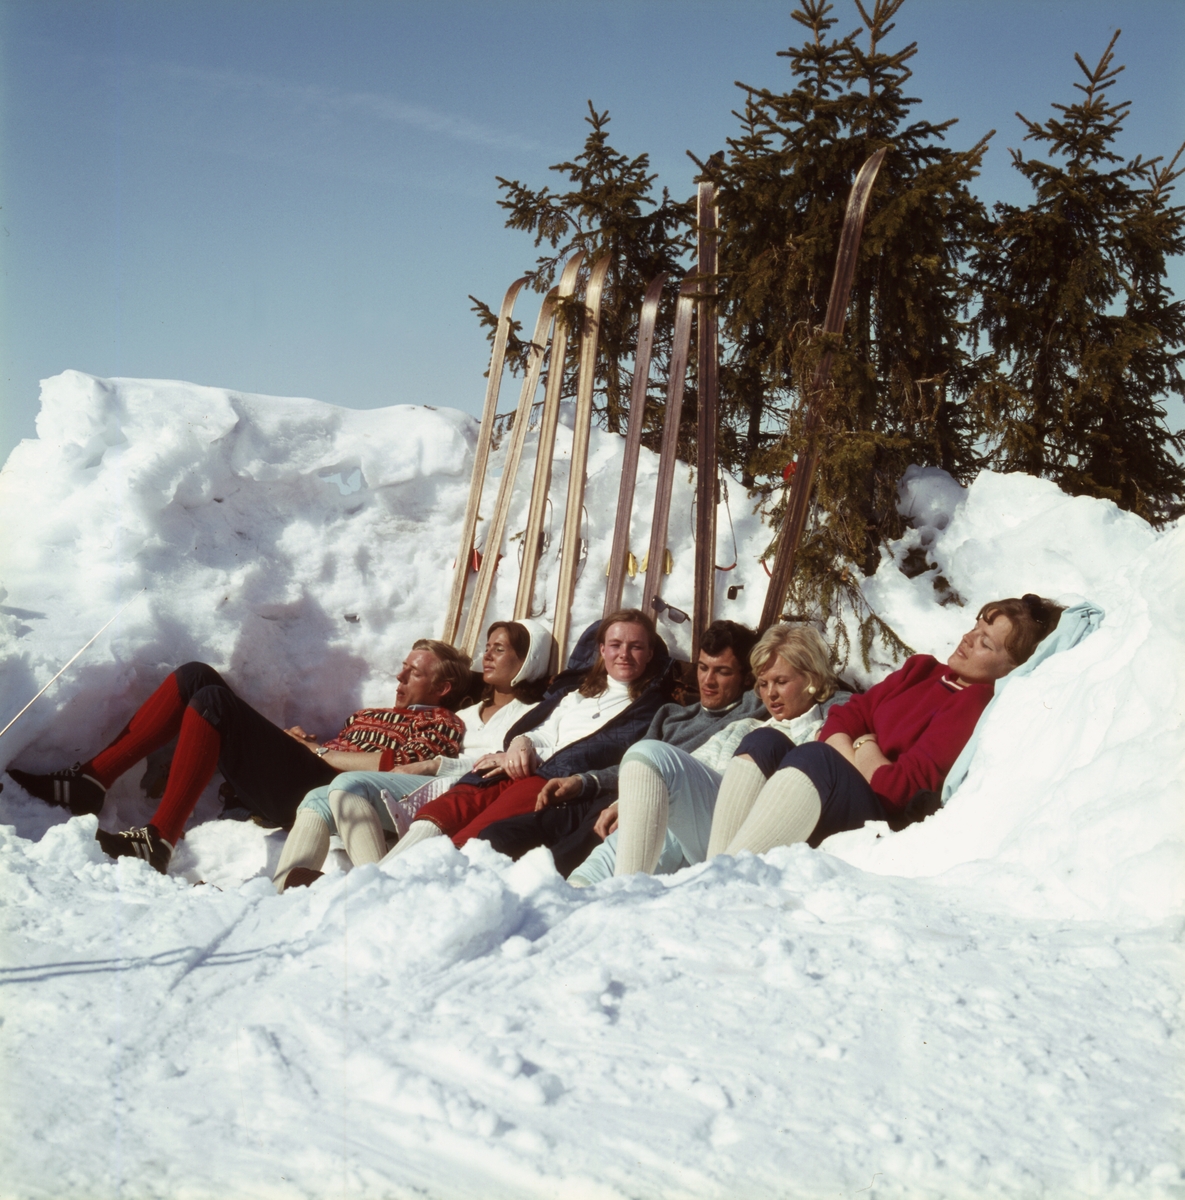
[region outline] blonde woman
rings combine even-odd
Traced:
[[[705,860],[716,800],[724,771],[745,735],[759,729],[774,729],[791,742],[810,739],[822,726],[826,710],[836,697],[838,683],[830,667],[827,645],[813,628],[798,624],[779,624],[765,633],[750,653],[750,665],[769,719],[757,715],[732,722],[702,746],[691,753],[657,740],[640,741],[625,753],[620,771],[618,801],[603,814],[597,830],[607,840],[569,877],[574,886],[587,886],[611,874],[668,873]]]

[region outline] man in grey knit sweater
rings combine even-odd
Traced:
[[[733,621],[714,621],[703,634],[696,666],[699,700],[691,705],[667,704],[658,709],[645,736],[690,752],[701,746],[723,727],[743,717],[767,715],[752,687],[753,681],[747,659],[758,637],[755,632]],[[599,815],[616,798],[619,766],[615,765],[596,771],[549,780],[541,792],[538,811],[493,824],[479,835],[503,852],[515,858],[540,845],[551,846],[558,870],[566,876],[601,839],[592,829]]]

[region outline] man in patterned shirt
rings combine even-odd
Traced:
[[[163,874],[200,795],[218,768],[243,804],[264,823],[289,828],[302,796],[346,770],[388,770],[395,765],[458,754],[464,727],[453,710],[465,699],[472,677],[468,659],[448,644],[424,638],[413,645],[398,675],[394,708],[356,711],[337,735],[323,744],[299,727],[283,731],[240,699],[214,670],[203,663],[189,663],[173,672],[142,706],[112,744],[89,761],[45,776],[9,769],[10,776],[30,794],[79,814],[100,812],[108,786],[135,763],[176,736],[177,743],[163,797],[148,826],[117,833],[98,830],[96,837],[108,855],[142,857]]]

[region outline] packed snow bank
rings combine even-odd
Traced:
[[[355,707],[389,702],[398,665],[414,638],[438,634],[467,488],[477,422],[459,413],[406,406],[368,412],[156,381],[102,380],[70,372],[46,382],[38,440],[21,443],[0,475],[0,516],[18,534],[4,560],[3,722],[121,605],[131,600],[117,624],[0,743],[2,759],[42,768],[85,757],[110,738],[173,665],[199,658],[223,670],[250,701],[280,723],[328,734]],[[832,840],[826,849],[870,870],[929,876],[958,867],[986,889],[1020,910],[1155,920],[1180,908],[1185,897],[1185,844],[1179,799],[1184,745],[1181,667],[1185,640],[1185,534],[1179,526],[1162,535],[1109,503],[1065,496],[1053,484],[1023,476],[982,475],[967,493],[941,471],[914,471],[902,484],[902,508],[915,526],[865,587],[870,603],[913,648],[946,657],[987,599],[1033,591],[1059,598],[1086,596],[1107,610],[1101,632],[1006,690],[988,718],[969,779],[940,817],[888,839],[873,827]],[[621,439],[594,435],[587,503],[589,552],[577,592],[574,628],[599,616],[621,457]],[[765,579],[757,560],[769,536],[744,502],[734,502],[740,566],[719,576],[718,613],[755,621]],[[673,573],[664,591],[672,603],[689,607],[694,545],[678,514],[672,521]],[[635,546],[646,542],[656,463],[644,453],[634,525]],[[512,608],[517,542],[511,539],[488,616],[504,616]],[[540,571],[537,606],[551,617],[559,533]],[[145,819],[134,777],[113,797],[121,820]],[[561,426],[553,494],[562,506],[570,431]],[[525,525],[530,451],[509,528],[512,537]],[[910,578],[896,568],[916,546],[934,567]],[[674,514],[691,511],[691,480],[680,470]],[[663,623],[663,634],[684,654],[688,628]],[[721,563],[732,554],[729,519],[721,509]],[[869,683],[894,665],[884,662],[859,674]],[[640,579],[627,584],[626,603],[639,601]],[[736,601],[724,596],[731,583],[746,585]],[[486,504],[501,465],[495,454]]]
[[[170,668],[196,658],[223,669],[246,698],[274,719],[328,735],[353,708],[390,702],[399,665],[414,639],[440,633],[469,481],[478,423],[462,413],[407,405],[361,413],[312,401],[255,396],[173,382],[106,379],[69,372],[44,382],[38,439],[21,442],[0,474],[0,514],[9,532],[0,591],[1,725],[101,626],[130,600],[116,624],[0,743],[0,760],[38,769],[84,757],[113,735]],[[574,612],[576,629],[599,617],[621,461],[621,439],[601,436],[593,444],[587,500],[589,556],[580,577]],[[561,511],[549,517],[536,608],[551,619],[572,431],[561,423],[552,488]],[[688,520],[672,519],[672,603],[688,606],[694,561]],[[645,455],[639,475],[635,546],[647,539],[656,472],[655,456]],[[515,591],[517,541],[511,539],[487,619],[510,615]],[[529,447],[509,525],[511,538],[524,527],[534,452]],[[763,530],[754,516],[741,512],[737,523],[747,561],[754,568]],[[675,513],[690,513],[693,490],[686,471],[679,471]],[[688,630],[666,627],[668,641],[687,650]],[[114,797],[134,811],[134,780]],[[627,583],[625,603],[639,602],[641,579]]]
[[[1023,476],[982,476],[966,491],[940,472],[912,471],[901,487],[912,528],[865,587],[870,604],[915,648],[945,657],[987,599],[1026,591],[1091,598],[1108,611],[1100,631],[1005,690],[989,715],[968,779],[941,814],[898,835],[875,827],[757,859],[719,860],[666,879],[614,880],[583,894],[562,883],[544,852],[512,865],[480,844],[463,855],[435,842],[386,866],[347,872],[339,857],[316,887],[276,897],[269,881],[283,837],[199,811],[166,879],[139,862],[106,860],[93,841],[94,818],[71,819],[24,796],[7,776],[0,800],[0,879],[5,1015],[0,1040],[14,1085],[0,1092],[0,1137],[10,1193],[22,1196],[402,1195],[767,1196],[1181,1196],[1182,766],[1182,536]],[[176,383],[97,379],[71,372],[45,382],[38,440],[21,443],[0,474],[0,521],[8,532],[0,580],[0,723],[5,721],[124,603],[123,616],[0,741],[0,763],[49,768],[91,754],[179,661],[207,659],[272,719],[328,733],[359,703],[386,703],[410,640],[438,633],[464,505],[477,422],[459,413],[407,406],[367,413]],[[572,624],[599,616],[621,457],[621,439],[593,432],[585,561]],[[732,485],[738,568],[718,575],[717,613],[755,622],[766,580],[757,558],[770,536]],[[693,560],[690,473],[678,470],[666,599],[689,608]],[[151,813],[132,771],[108,801],[102,823],[118,829]],[[644,452],[632,530],[635,553],[647,543],[656,463]],[[535,599],[550,617],[562,512],[557,512]],[[512,540],[488,616],[508,614],[516,583]],[[553,496],[564,496],[570,431],[561,428]],[[722,507],[718,563],[734,561],[729,523]],[[686,653],[687,628],[659,622],[673,648]],[[910,579],[901,569],[915,549],[933,566]],[[528,497],[521,486],[508,528],[521,531]]]
[[[114,629],[13,733],[21,745],[37,742],[36,762],[75,756],[119,730],[130,706],[144,698],[171,667],[195,658],[224,667],[251,699],[280,720],[326,730],[346,709],[388,701],[404,651],[430,624],[445,569],[433,531],[435,514],[463,505],[473,438],[472,421],[458,412],[396,407],[371,413],[343,410],[309,400],[278,400],[174,383],[96,379],[70,371],[45,383],[37,440],[20,443],[0,476],[0,501],[9,529],[20,529],[4,559],[9,666],[19,662],[20,682],[6,669],[0,712],[7,721],[29,684],[66,659],[127,600],[132,600]]]

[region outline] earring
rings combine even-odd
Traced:
[[[808,694],[813,695],[815,694],[817,689],[814,685],[808,685],[807,690]]]

